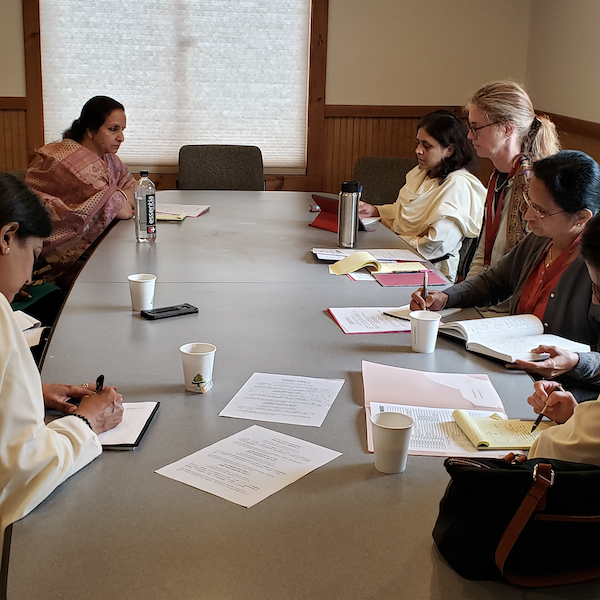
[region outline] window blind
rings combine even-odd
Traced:
[[[45,141],[56,141],[79,114],[84,103],[94,95],[108,95],[125,105],[127,127],[119,155],[125,163],[155,167],[176,165],[180,146],[187,144],[240,144],[260,146],[266,166],[297,172],[306,166],[310,0],[104,0],[100,2],[84,2],[80,0],[40,0],[40,17]]]

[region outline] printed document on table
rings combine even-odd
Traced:
[[[502,401],[486,374],[455,374],[418,371],[363,361],[362,366],[365,411],[368,449],[372,451],[371,403],[406,405],[417,407],[453,410],[459,408],[467,410],[481,410],[494,411],[504,415],[505,411]]]
[[[393,308],[380,307],[370,308],[329,308],[328,311],[343,331],[347,334],[386,333],[408,332],[411,328],[410,321],[389,316],[384,312],[393,310]]]
[[[371,254],[376,261],[409,261],[422,260],[420,256],[408,249],[354,249],[332,248],[313,248],[312,251],[320,260],[334,261],[338,261],[354,253],[365,251]]]
[[[255,425],[247,429],[222,440],[156,471],[159,474],[207,492],[248,508],[287,486],[314,470],[340,456],[339,452]]]
[[[502,458],[510,451],[506,450],[496,451],[483,451],[476,448],[452,417],[453,409],[441,409],[392,404],[386,404],[371,402],[371,415],[380,412],[396,412],[408,415],[413,419],[414,423],[411,433],[408,454],[413,455],[436,456],[484,457],[489,458]],[[468,414],[474,418],[488,417],[498,413],[492,411],[468,410]]]
[[[157,203],[156,208],[157,214],[172,214],[195,218],[203,214],[209,210],[210,205],[191,205],[177,204]]]
[[[254,373],[219,414],[221,416],[280,423],[320,427],[344,383],[342,379],[324,379],[287,375]]]

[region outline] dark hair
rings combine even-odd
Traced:
[[[82,141],[87,129],[93,133],[97,132],[104,123],[110,114],[115,110],[124,110],[123,105],[117,101],[107,96],[95,96],[86,102],[81,111],[80,117],[73,122],[70,128],[63,133],[63,139],[68,138],[80,143]]]
[[[50,217],[47,211],[36,194],[31,191],[24,183],[16,177],[8,173],[0,173],[0,228],[11,222],[19,222],[19,227],[16,232],[16,236],[22,241],[29,237],[35,236],[45,238],[50,235],[52,228]]]
[[[439,110],[425,116],[418,125],[418,129],[423,129],[432,137],[445,148],[453,144],[454,150],[452,155],[446,158],[441,162],[434,175],[440,179],[440,183],[444,181],[449,174],[458,169],[465,168],[472,171],[475,161],[475,150],[467,138],[467,134],[464,126],[457,114],[444,110]]]
[[[600,215],[597,215],[587,223],[580,244],[580,252],[585,261],[590,264],[595,269],[600,271]]]
[[[533,166],[533,172],[536,178],[542,182],[558,206],[567,213],[574,214],[583,209],[589,209],[594,216],[600,208],[600,167],[596,161],[583,152],[571,150],[563,150],[554,155],[535,162]]]

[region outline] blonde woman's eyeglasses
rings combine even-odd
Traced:
[[[479,138],[478,137],[478,132],[483,129],[499,123],[500,122],[495,122],[477,127],[473,126],[471,123],[467,123],[468,130],[472,133],[475,139]]]

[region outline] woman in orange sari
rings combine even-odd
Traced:
[[[52,143],[38,149],[26,176],[26,183],[39,196],[49,212],[52,220],[52,233],[44,242],[42,265],[38,265],[35,279],[55,283],[64,289],[68,289],[82,265],[82,256],[114,219],[127,219],[132,218],[134,178],[116,154],[122,142],[126,121],[123,104],[105,96],[95,96],[84,105],[80,116],[64,134],[61,142]]]

